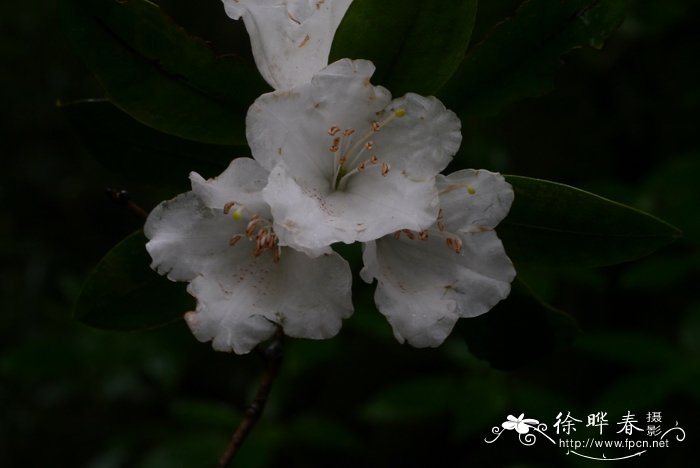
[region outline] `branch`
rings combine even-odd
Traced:
[[[272,340],[263,351],[266,362],[266,368],[254,399],[247,409],[238,427],[232,436],[226,449],[217,464],[217,468],[227,468],[234,456],[240,448],[247,436],[259,419],[262,413],[264,408],[273,383],[277,376],[282,356],[282,330],[279,326]]]

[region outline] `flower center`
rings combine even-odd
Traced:
[[[233,201],[228,203],[224,206],[223,213],[227,215],[231,214],[234,220],[240,220],[244,214],[249,217],[249,221],[245,230],[241,233],[237,233],[229,239],[229,245],[233,247],[242,239],[246,238],[250,241],[255,241],[253,256],[258,257],[266,251],[271,251],[273,263],[279,263],[281,256],[281,248],[278,244],[278,238],[274,232],[273,225],[271,221],[254,213],[250,213],[244,206]],[[230,211],[237,206],[233,212]]]
[[[347,128],[343,130],[338,126],[328,128],[327,133],[332,139],[332,144],[328,149],[333,155],[333,165],[331,187],[332,191],[343,191],[346,187],[349,179],[354,175],[369,169],[379,170],[382,176],[387,176],[390,171],[390,163],[384,162],[374,153],[375,144],[371,137],[396,118],[402,118],[407,112],[400,108],[391,111],[388,117],[381,121],[373,121],[368,131],[360,137],[356,139],[356,130],[352,128]]]

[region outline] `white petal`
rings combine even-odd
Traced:
[[[370,61],[344,59],[330,65],[314,76],[311,82],[291,90],[278,91],[261,95],[249,109],[246,120],[246,134],[253,156],[266,169],[270,170],[281,161],[286,162],[298,177],[303,176],[310,180],[325,179],[328,186],[333,177],[332,156],[328,149],[333,140],[327,133],[329,128],[337,125],[343,129],[354,128],[358,133],[367,131],[376,117],[376,113],[381,111],[392,101],[389,92],[383,88],[373,86],[368,82],[375,69]]]
[[[268,255],[257,257],[250,256],[245,260],[218,269],[198,277],[190,283],[189,292],[198,299],[197,310],[186,315],[187,322],[199,341],[213,341],[213,348],[220,351],[233,351],[239,354],[247,353],[257,344],[271,336],[277,323],[288,336],[315,339],[329,338],[338,333],[343,319],[351,315],[352,307],[350,295],[351,275],[348,263],[336,254],[326,255],[313,259],[300,252],[284,249],[279,263],[273,263]]]
[[[389,238],[384,238],[365,244],[363,255],[364,268],[361,272],[362,278],[369,283],[375,277],[378,281],[375,297],[375,303],[382,314],[386,316],[398,341],[402,343],[406,341],[414,347],[432,347],[439,346],[449,334],[457,320],[456,303],[446,288],[446,282],[439,267],[433,269],[431,254],[428,250],[422,251],[411,244]]]
[[[203,271],[216,265],[235,262],[239,251],[230,247],[228,242],[233,235],[246,229],[244,220],[235,220],[219,211],[209,208],[192,192],[187,192],[171,200],[163,202],[150,213],[144,228],[145,236],[151,240],[145,246],[153,260],[150,267],[174,281],[190,281]]]
[[[462,237],[462,251],[458,254],[445,245],[445,240],[437,231],[431,230],[427,240],[411,240],[404,236],[397,240],[390,236],[385,237],[367,245],[363,254],[364,267],[361,273],[363,279],[369,283],[374,277],[378,280],[375,301],[380,311],[387,317],[399,342],[405,340],[415,347],[439,346],[450,332],[458,317],[471,317],[485,313],[508,295],[515,272],[499,240],[493,231],[471,234]]]
[[[374,136],[375,150],[380,160],[389,162],[394,169],[406,171],[408,175],[414,178],[432,177],[445,168],[459,148],[462,139],[461,130],[461,122],[455,113],[449,110],[435,97],[424,97],[413,93],[409,93],[403,97],[395,100],[387,107],[390,111],[401,109],[403,117],[393,119]]]
[[[233,19],[243,18],[250,37],[253,54],[259,70],[267,82],[275,89],[289,89],[295,86],[309,81],[313,75],[327,64],[332,41],[336,31],[352,0],[223,0],[226,13]]]
[[[205,180],[198,174],[193,171],[190,175],[193,191],[207,207],[222,210],[226,204],[235,201],[239,206],[243,205],[250,211],[262,216],[269,213],[269,208],[264,206],[261,191],[267,183],[269,173],[256,161],[250,158],[238,158],[233,160],[224,172],[216,178]]]
[[[499,174],[483,170],[475,170],[469,169],[455,172],[447,176],[438,175],[437,180],[437,186],[440,193],[440,204],[445,216],[444,221],[447,231],[475,232],[492,229],[508,214],[514,198],[514,194],[511,185]]]
[[[384,178],[377,170],[364,172],[344,192],[320,193],[300,186],[282,164],[271,171],[268,185],[263,191],[264,200],[270,204],[275,222],[275,229],[282,245],[288,245],[303,251],[321,249],[335,242],[369,241],[401,229],[423,230],[433,224],[437,211],[437,194],[432,180],[412,181],[399,172],[391,172]]]

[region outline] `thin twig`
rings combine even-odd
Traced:
[[[133,213],[144,221],[148,217],[148,213],[142,208],[136,204],[132,201],[129,193],[125,190],[115,190],[107,187],[106,191],[108,195],[114,202],[127,208]]]
[[[268,344],[263,352],[266,362],[266,368],[254,399],[247,409],[239,425],[233,434],[226,449],[220,459],[217,468],[227,468],[236,453],[243,443],[245,439],[259,419],[263,411],[273,383],[278,373],[279,368],[282,356],[282,339],[283,333],[279,327],[271,342]]]

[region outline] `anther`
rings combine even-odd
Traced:
[[[373,155],[370,159],[370,163],[374,165],[378,163],[379,161],[378,157],[375,155]]]
[[[405,229],[401,231],[411,240],[415,240],[415,236],[414,234],[411,230]]]
[[[333,141],[333,145],[330,147],[329,148],[330,151],[334,153],[338,151],[340,147],[340,139],[339,137],[335,137]]]
[[[393,236],[395,238],[393,239],[399,240],[401,236],[401,231],[396,231]]]
[[[237,202],[229,202],[225,204],[223,208],[223,213],[226,215],[228,215],[231,209],[236,203]]]
[[[377,132],[379,132],[381,128],[381,124],[379,122],[375,121],[373,121],[371,125],[372,131]]]
[[[368,141],[367,143],[366,141],[365,147],[367,150],[371,150],[373,148],[374,144],[372,141]]]
[[[229,241],[229,245],[231,246],[235,246],[236,244],[242,237],[239,233],[238,235],[233,236]]]
[[[351,128],[348,128],[342,133],[346,136],[350,136],[355,133],[355,130]]]
[[[455,238],[451,238],[447,237],[446,242],[447,246],[457,254],[461,253],[462,249],[462,243],[460,239]]]
[[[425,230],[419,232],[419,238],[421,241],[425,241],[428,240],[429,236],[427,231]]]
[[[339,166],[344,166],[347,161],[347,156],[342,156],[339,160],[338,162]]]
[[[470,195],[474,195],[476,193],[476,189],[472,186],[471,185],[467,186],[467,191]]]
[[[258,234],[257,243],[262,247],[266,246],[268,242],[268,234],[267,230],[261,230]]]
[[[364,162],[357,166],[358,173],[359,172],[363,172],[365,169],[365,162]]]
[[[253,233],[254,234],[257,223],[257,217],[254,216],[249,222],[247,227],[245,231],[245,235],[248,237],[252,237]]]
[[[387,176],[390,170],[390,167],[388,163],[384,162],[383,164],[382,162],[381,175],[383,176]]]
[[[335,136],[341,129],[337,126],[333,126],[328,129],[328,134],[332,136]]]

